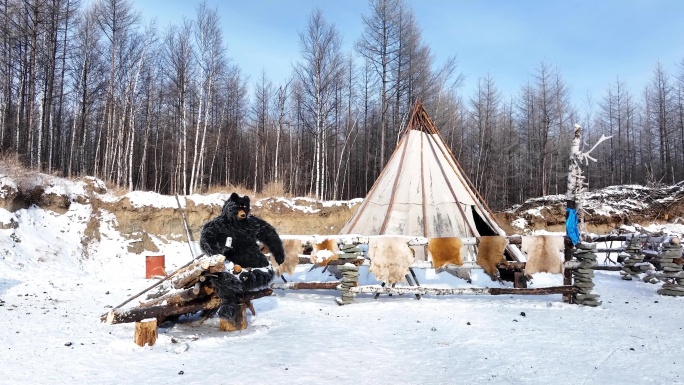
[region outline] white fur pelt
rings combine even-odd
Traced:
[[[380,281],[390,285],[403,281],[411,266],[414,261],[414,257],[413,252],[407,243],[407,239],[403,237],[378,237],[369,239],[369,249],[368,254],[371,261],[369,271]]]
[[[295,271],[296,268],[299,263],[299,256],[302,251],[302,240],[298,239],[284,239],[282,241],[285,254],[285,259],[283,264],[278,265],[273,257],[269,255],[271,262],[274,267],[274,271],[278,277],[284,274],[292,275]]]
[[[563,264],[564,236],[541,235],[543,236],[522,236],[521,251],[527,254],[527,260],[525,270],[525,274],[530,275],[539,272],[545,272],[557,274],[563,272]]]

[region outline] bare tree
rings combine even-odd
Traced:
[[[564,182],[559,170],[553,175],[552,170],[560,164],[561,159],[565,159],[559,151],[562,132],[570,132],[570,128],[566,127],[568,118],[566,109],[568,90],[560,79],[560,75],[557,69],[542,62],[534,75],[534,83],[527,85],[523,88],[519,102],[519,121],[526,148],[524,163],[528,169],[527,174],[530,182],[526,189],[531,196],[548,195],[552,185],[558,190]]]
[[[680,180],[684,179],[684,60],[683,58],[679,65],[679,72],[676,83],[674,100],[675,106],[675,136],[677,139],[674,162],[676,166],[676,180]]]
[[[329,135],[330,121],[335,104],[335,94],[342,76],[343,66],[342,56],[340,52],[342,42],[334,25],[327,23],[320,10],[316,10],[310,15],[306,33],[300,33],[300,41],[302,60],[295,65],[295,73],[302,86],[302,104],[301,114],[304,125],[314,137],[313,163],[315,168],[312,177],[313,192],[316,197],[323,198],[327,193],[324,182],[327,171],[326,148],[325,144]]]
[[[403,0],[371,0],[371,15],[362,17],[364,31],[362,36],[356,45],[358,51],[361,55],[371,66],[380,86],[380,120],[379,124],[380,138],[380,162],[383,166],[387,158],[385,149],[387,145],[386,140],[388,125],[388,113],[392,94],[397,91],[392,88],[391,68],[399,58],[400,52],[400,36],[401,14],[403,6]]]
[[[651,84],[649,85],[650,91],[645,102],[648,106],[649,111],[647,124],[651,125],[657,130],[659,143],[658,154],[659,152],[659,164],[654,176],[660,181],[675,182],[674,165],[672,161],[673,145],[672,134],[674,130],[673,126],[672,87],[670,83],[670,79],[660,63],[658,63],[652,77]]]
[[[634,160],[632,156],[634,145],[632,138],[634,108],[631,96],[624,82],[617,79],[614,86],[609,86],[607,94],[600,106],[600,130],[611,138],[608,146],[603,146],[607,154],[605,164],[609,167],[608,180],[609,184],[616,184],[631,183],[632,172],[630,166]]]
[[[220,22],[217,9],[208,9],[205,1],[198,6],[195,39],[198,51],[196,55],[197,66],[199,71],[197,83],[199,87],[197,91],[199,102],[194,143],[190,188],[191,193],[197,188],[203,177],[203,165],[205,157],[207,132],[210,121],[216,83],[224,64],[224,51],[219,24]]]
[[[266,174],[266,160],[267,134],[272,124],[271,113],[273,94],[273,86],[266,76],[265,72],[262,71],[261,81],[256,85],[254,103],[252,111],[252,129],[254,133],[255,140],[254,163],[254,180],[253,191],[256,192],[261,190],[265,184]]]
[[[71,67],[73,68],[71,75],[72,92],[74,96],[72,102],[71,117],[72,121],[67,170],[66,174],[70,176],[76,173],[87,172],[94,173],[94,152],[95,144],[92,140],[95,129],[88,129],[88,127],[98,127],[94,124],[89,124],[92,120],[92,113],[98,102],[98,93],[104,86],[101,75],[104,69],[104,64],[99,56],[101,31],[98,27],[96,21],[97,16],[95,8],[91,6],[81,13],[77,26],[74,42],[75,53],[72,57]]]
[[[192,47],[190,40],[192,25],[191,21],[185,20],[179,27],[175,26],[170,27],[165,36],[165,55],[167,76],[170,82],[169,86],[173,97],[174,116],[172,130],[176,145],[176,154],[174,159],[174,174],[172,192],[179,192],[186,194],[188,190],[187,166],[188,162],[188,118],[187,114],[188,106],[189,85],[192,74],[192,65],[191,61]]]
[[[500,93],[492,79],[489,75],[485,78],[479,78],[478,85],[475,94],[470,101],[472,109],[472,117],[474,122],[475,130],[478,134],[476,143],[474,143],[474,167],[471,172],[471,179],[476,187],[480,192],[487,199],[491,185],[487,182],[492,180],[491,176],[494,171],[494,156],[493,151],[495,142],[501,138],[495,137],[497,126],[500,120],[499,115]]]

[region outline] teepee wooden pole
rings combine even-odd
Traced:
[[[346,230],[346,234],[353,234],[356,226],[361,215],[367,206],[369,201],[368,199],[364,199],[361,204],[355,215],[350,218],[350,221],[344,226],[342,230]],[[371,197],[376,188],[378,184],[383,178],[387,172],[387,167],[384,167],[380,174],[376,179],[369,191],[367,192],[366,197]],[[402,145],[403,141],[408,140],[408,135],[404,134],[400,140],[397,148]],[[387,163],[391,163],[395,156],[398,156],[398,151],[395,149]]]
[[[464,221],[470,231],[470,236],[476,236],[480,235],[471,225],[467,218],[466,214],[461,205],[451,183],[446,183],[456,203],[457,208],[464,219]],[[429,141],[430,147],[435,157],[437,154],[434,148],[434,138],[430,138],[433,139]],[[442,164],[438,162],[439,167],[443,177],[446,179],[447,178],[446,173]]]
[[[385,234],[386,228],[389,221],[391,211],[393,207],[397,189],[398,183],[400,178],[397,176],[394,181],[390,199],[385,216],[384,220],[379,233],[380,235]],[[409,141],[409,137],[407,136],[403,146],[399,165],[398,169],[401,171],[405,160]]]
[[[424,163],[425,163],[423,150],[424,144],[423,145],[424,139],[422,134],[420,140],[420,149],[421,169],[421,173],[420,177],[421,181],[422,205],[422,215],[424,219],[423,222],[423,236],[427,238],[428,234],[428,221],[424,220],[427,218],[426,199],[425,178],[425,174]]]

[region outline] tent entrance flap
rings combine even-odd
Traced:
[[[475,226],[479,236],[495,236],[500,234],[492,228],[490,224],[489,224],[480,216],[475,207],[471,207],[473,219],[475,224]]]

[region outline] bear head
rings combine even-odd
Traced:
[[[222,209],[222,213],[227,219],[232,220],[242,220],[246,219],[249,215],[251,209],[250,206],[250,200],[248,196],[240,197],[237,193],[232,193],[228,200],[224,204]]]

